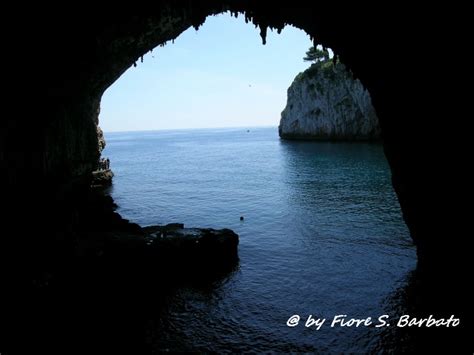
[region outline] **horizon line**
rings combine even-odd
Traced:
[[[126,130],[103,131],[104,134],[109,133],[127,133],[150,132],[165,131],[192,130],[196,130],[219,129],[238,129],[261,128],[269,128],[278,127],[278,125],[258,125],[256,126],[230,126],[208,127],[197,127],[175,128],[168,128],[148,129]]]

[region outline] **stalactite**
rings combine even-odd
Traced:
[[[266,25],[260,25],[260,34],[262,38],[262,44],[265,45],[266,43],[267,27]]]

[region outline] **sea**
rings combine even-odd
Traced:
[[[416,265],[416,253],[391,183],[391,172],[380,143],[340,143],[305,141],[288,141],[279,139],[277,127],[228,128],[105,133],[107,144],[102,156],[108,157],[115,176],[110,192],[118,206],[118,212],[125,218],[142,226],[184,222],[186,227],[230,228],[240,236],[238,265],[233,271],[210,285],[185,285],[172,290],[159,317],[146,321],[148,340],[155,351],[240,352],[317,352],[321,353],[368,352],[384,349],[383,343],[387,329],[393,326],[377,321],[382,315],[388,324],[397,317],[397,296],[406,286],[408,277]],[[368,319],[371,324],[355,326],[349,319]],[[346,322],[338,322],[332,324],[335,318]]]

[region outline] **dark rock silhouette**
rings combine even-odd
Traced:
[[[234,264],[238,259],[238,235],[229,229],[225,229],[217,230],[209,228],[184,228],[184,224],[169,224],[164,226],[153,226],[142,228],[146,235],[144,239],[149,248],[154,249],[158,255],[172,263],[177,267],[184,267],[187,271],[191,265],[195,268],[203,267],[204,265],[213,267],[215,269],[220,269],[223,264]]]

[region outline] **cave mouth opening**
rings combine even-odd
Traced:
[[[338,96],[340,87],[330,90],[323,86],[329,82],[335,71],[321,73],[321,81],[303,82],[323,66],[332,68],[336,65],[330,52],[326,61],[306,62],[302,59],[313,44],[304,32],[294,28],[284,29],[281,34],[269,32],[263,47],[257,30],[243,21],[222,14],[211,18],[196,32],[191,28],[172,44],[154,50],[133,66],[104,94],[100,119],[108,144],[104,151],[115,174],[113,186],[108,190],[119,207],[118,211],[123,217],[143,226],[182,223],[191,227],[231,228],[248,240],[241,247],[245,249],[254,244],[271,243],[271,236],[279,235],[281,248],[291,248],[285,236],[298,234],[303,243],[313,243],[315,238],[339,240],[353,234],[362,240],[379,237],[381,245],[400,247],[408,265],[413,250],[390,179],[390,173],[381,145],[351,140],[334,143],[335,138],[328,134],[325,140],[285,140],[279,139],[277,125],[284,107],[288,114],[314,99],[322,109],[340,115],[347,106],[346,92]],[[293,98],[295,105],[287,103],[291,95],[305,95],[309,90],[309,99]],[[317,95],[324,95],[324,100],[318,100]]]
[[[227,13],[207,17],[199,31],[190,27],[170,44],[152,50],[131,67],[104,93],[101,103],[100,124],[106,133],[105,141],[101,141],[102,149],[107,140],[121,144],[125,142],[120,131],[129,136],[133,132],[142,131],[145,141],[150,140],[152,133],[143,133],[147,131],[182,129],[233,129],[242,128],[248,133],[256,127],[263,126],[275,127],[280,118],[282,109],[291,113],[295,106],[290,101],[288,85],[293,81],[302,81],[319,70],[325,80],[307,83],[298,89],[310,91],[311,100],[321,94],[329,102],[331,93],[324,92],[327,76],[334,76],[337,61],[332,50],[317,46],[318,56],[314,56],[313,42],[303,31],[288,25],[276,33],[264,31],[260,28],[247,25],[247,19]],[[141,173],[147,169],[139,166],[139,162],[147,164],[145,156],[151,159],[148,163],[160,165],[160,151],[154,156],[150,151],[142,151],[142,156],[119,156],[111,160],[113,166],[117,162],[119,171],[126,171],[126,159],[134,163],[133,171],[127,173],[126,182],[132,182],[134,174],[140,182],[148,181],[148,195],[154,182]],[[120,185],[121,175],[118,183],[110,190],[126,217],[143,224],[149,224],[138,213],[128,214],[126,204],[136,205],[134,198],[130,199]],[[326,132],[326,136],[315,140],[330,141],[359,140],[344,136],[338,140],[335,132]],[[342,96],[325,106],[347,106],[347,96]],[[367,92],[369,103],[355,101],[358,110],[362,105],[371,106],[371,115],[378,121]],[[343,67],[346,76],[335,80],[345,80],[353,86],[352,74]],[[190,167],[200,165],[200,157],[187,160]],[[143,194],[138,188],[129,186],[132,197]],[[284,138],[312,139],[303,134],[295,137],[290,133]],[[306,111],[320,115],[322,110],[318,107]],[[229,159],[238,156],[240,151],[229,152]],[[113,152],[110,147],[104,150],[104,157]],[[329,114],[344,116],[340,109]],[[294,120],[286,125],[293,125],[300,120]],[[258,35],[262,36],[265,45],[259,40]],[[362,91],[368,91],[358,83]],[[214,147],[214,152],[219,151],[219,147]],[[174,177],[180,173],[175,170]]]
[[[210,95],[206,86],[206,77],[213,85],[213,73],[221,74],[213,63],[206,63],[210,71],[194,78],[195,72],[187,71],[183,82],[160,83],[160,88],[179,97],[179,102],[168,99],[171,109],[161,108],[153,123],[172,117],[177,124],[187,105],[191,106],[191,123],[204,120],[203,115],[215,114],[219,123],[225,122],[226,113],[252,116],[252,120],[237,124],[230,118],[230,127],[218,124],[217,128],[166,126],[164,130],[129,132],[106,132],[107,145],[104,151],[115,173],[114,183],[110,190],[122,216],[143,226],[183,223],[189,227],[230,228],[240,236],[238,267],[213,284],[212,291],[200,286],[188,288],[169,298],[167,313],[178,315],[150,325],[150,333],[160,335],[155,345],[157,349],[192,350],[200,348],[219,351],[226,348],[228,339],[237,344],[237,337],[229,332],[227,319],[239,319],[231,325],[247,345],[235,346],[238,351],[249,345],[254,349],[280,351],[290,344],[293,349],[307,350],[308,337],[300,333],[281,332],[279,341],[271,334],[267,340],[260,339],[267,325],[278,325],[283,314],[293,311],[295,303],[301,310],[310,309],[316,304],[323,314],[344,305],[346,312],[356,314],[385,314],[385,301],[414,267],[415,252],[401,214],[390,180],[390,173],[381,145],[364,142],[334,142],[279,139],[276,125],[285,106],[287,89],[300,69],[292,71],[284,81],[283,100],[268,95],[272,110],[273,127],[254,127],[255,113],[262,114],[259,108],[266,100],[254,93],[262,87],[254,78],[239,76],[240,84],[219,78],[226,86],[213,88]],[[146,76],[145,67],[150,61],[156,67],[165,47],[155,50],[124,75]],[[164,105],[147,85],[144,93],[131,83],[132,100],[146,99]],[[101,115],[114,119],[109,107],[114,101],[104,95]],[[121,113],[130,116],[125,96],[115,100]],[[300,62],[311,44],[308,40],[295,55]],[[317,340],[318,348],[329,347],[332,337]],[[195,329],[187,339],[172,334],[184,332],[188,329]],[[144,101],[132,110],[134,117],[147,105]],[[251,58],[245,67],[256,70],[255,58]],[[221,106],[214,112],[208,109],[216,100]],[[227,71],[231,61],[218,57]],[[349,337],[339,350],[346,349],[353,338]],[[216,45],[210,51],[227,52]],[[186,312],[181,309],[182,299],[186,299]],[[212,321],[216,326],[214,330],[205,326]],[[234,51],[241,51],[233,40]],[[197,54],[193,58],[197,62],[202,61]],[[186,57],[185,64],[195,65]],[[269,35],[267,46],[274,42]],[[242,105],[250,111],[238,110]],[[265,50],[259,40],[256,45]],[[374,337],[367,332],[365,339]],[[174,71],[171,79],[179,77]],[[165,69],[172,71],[165,62]]]

